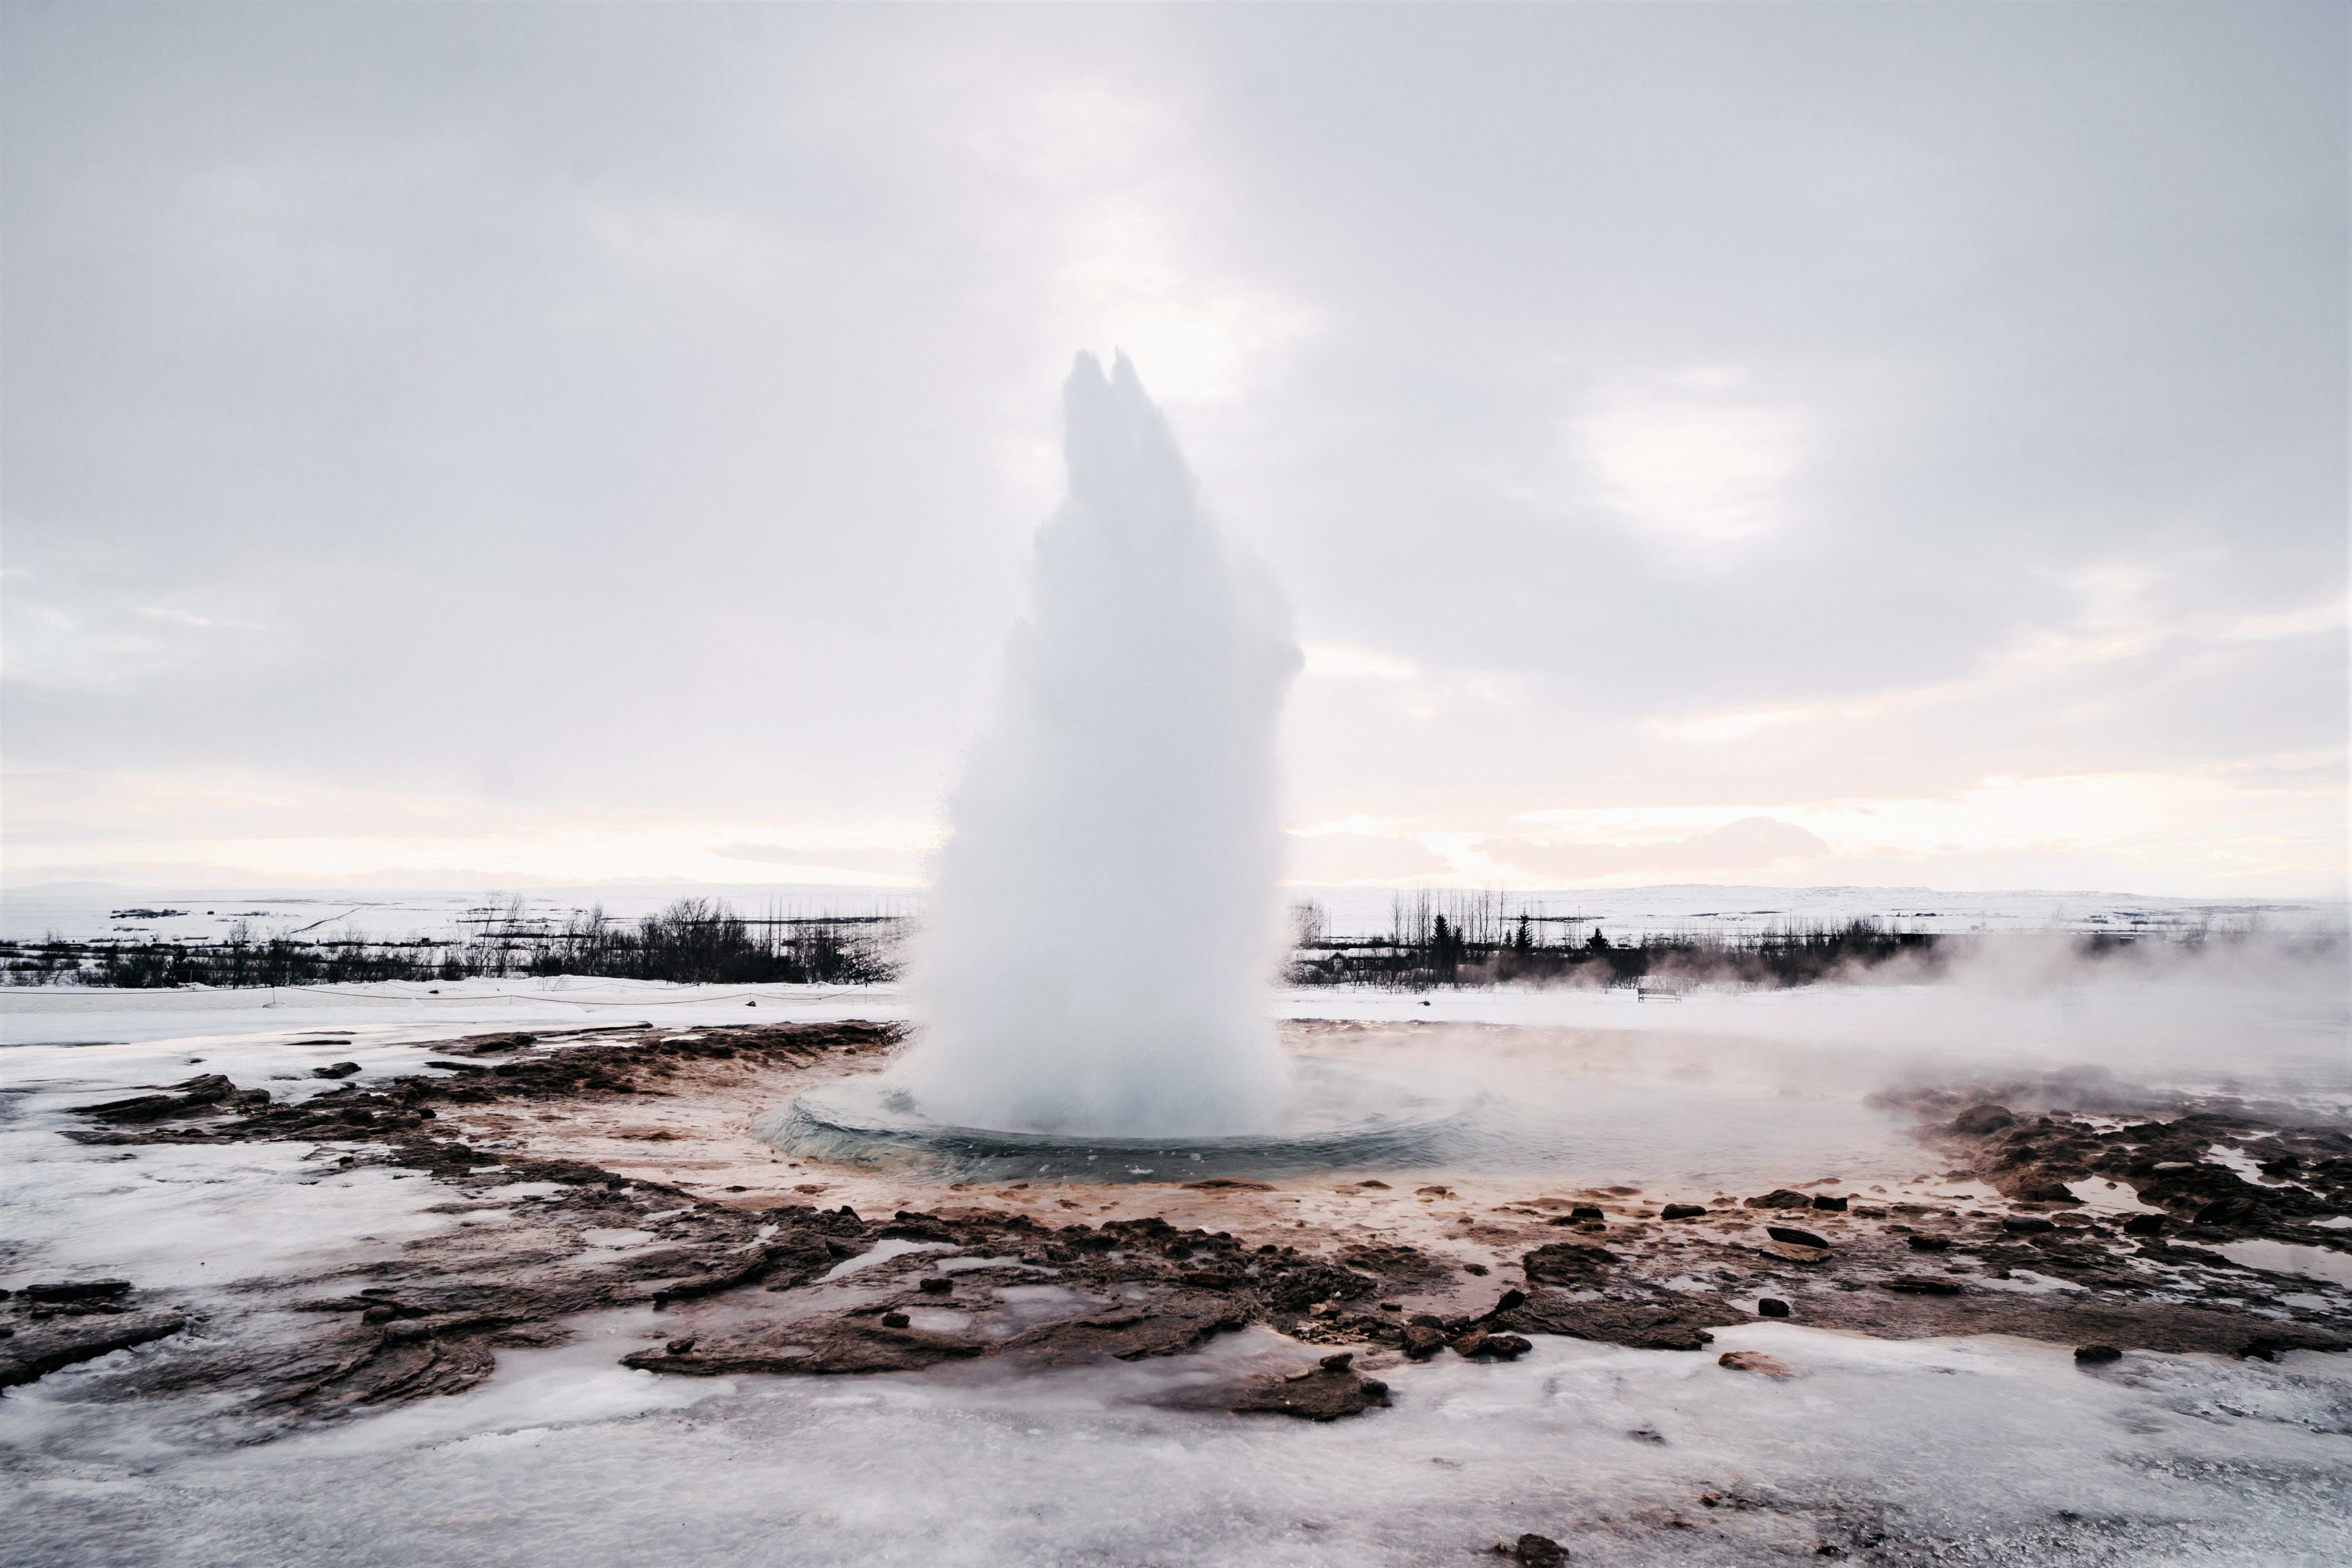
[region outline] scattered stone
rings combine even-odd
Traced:
[[[1512,1548],[1496,1547],[1498,1552],[1507,1552],[1523,1568],[1560,1568],[1569,1562],[1569,1553],[1558,1542],[1546,1536],[1530,1532],[1522,1534]]]
[[[239,1090],[226,1076],[209,1073],[170,1086],[182,1093],[140,1096],[78,1108],[79,1113],[97,1121],[120,1124],[131,1124],[217,1114],[270,1105],[270,1097],[265,1089]]]
[[[1465,1263],[1462,1265],[1463,1272],[1475,1277],[1484,1277],[1490,1272],[1486,1265],[1476,1263]]]
[[[884,1313],[880,1320],[884,1327],[901,1329],[909,1327],[911,1320],[906,1312],[894,1310]]]
[[[355,1075],[362,1069],[357,1062],[343,1061],[311,1068],[311,1076],[321,1079],[338,1079]]]
[[[1790,1208],[1811,1208],[1812,1201],[1811,1195],[1790,1189],[1782,1188],[1762,1195],[1744,1200],[1744,1206],[1753,1209]]]
[[[1819,1211],[1845,1212],[1848,1208],[1849,1199],[1844,1196],[1832,1196],[1825,1194],[1816,1194],[1811,1201],[1812,1208]]]
[[[60,1317],[25,1324],[0,1342],[0,1389],[29,1383],[55,1370],[173,1334],[187,1325],[187,1313],[173,1310]]]
[[[1601,1268],[1620,1261],[1617,1255],[1601,1247],[1572,1242],[1558,1242],[1536,1248],[1523,1256],[1522,1267],[1529,1282],[1590,1283]]]
[[[1355,1184],[1359,1188],[1380,1190],[1383,1191],[1391,1190],[1389,1184],[1374,1179],[1367,1179]]]
[[[1515,1288],[1504,1289],[1493,1307],[1482,1316],[1482,1321],[1492,1320],[1523,1304],[1528,1299],[1525,1292]]]
[[[1949,1131],[1958,1133],[1979,1136],[1993,1133],[2014,1125],[2017,1118],[2008,1110],[1997,1104],[1980,1103],[1963,1111],[1949,1124]]]
[[[934,1276],[922,1279],[918,1284],[918,1290],[926,1295],[947,1295],[951,1293],[954,1288],[953,1280],[950,1278]]]
[[[1661,1217],[1668,1222],[1705,1216],[1706,1211],[1704,1205],[1668,1204],[1661,1210]]]
[[[1760,1352],[1741,1351],[1727,1352],[1718,1357],[1718,1365],[1733,1371],[1755,1373],[1775,1379],[1784,1379],[1795,1376],[1794,1369],[1774,1357]]]
[[[1882,1285],[1886,1289],[1907,1294],[1940,1296],[1957,1296],[1963,1293],[1963,1285],[1949,1277],[1901,1275],[1883,1280]]]
[[[1597,1206],[1586,1205],[1572,1207],[1566,1217],[1571,1221],[1599,1221],[1605,1220],[1605,1213]]]
[[[1240,1178],[1220,1177],[1181,1184],[1188,1190],[1215,1191],[1222,1190],[1275,1191],[1272,1184]]]
[[[1791,1317],[1791,1308],[1786,1300],[1771,1298],[1759,1298],[1758,1301],[1758,1311],[1759,1316],[1770,1318],[1786,1319]]]
[[[1416,1189],[1416,1195],[1422,1196],[1439,1197],[1451,1196],[1452,1193],[1449,1187],[1442,1185],[1427,1185]]]
[[[1402,1331],[1402,1349],[1407,1357],[1417,1361],[1430,1358],[1445,1346],[1445,1337],[1441,1328],[1418,1324],[1408,1324]]]
[[[2137,1237],[2153,1237],[2161,1235],[2165,1227],[2167,1215],[2159,1214],[2136,1214],[2124,1221],[2121,1227],[2125,1234]]]
[[[1513,1361],[1532,1349],[1530,1342],[1517,1335],[1491,1331],[1480,1326],[1451,1341],[1451,1349],[1466,1359]]]
[[[2005,1216],[2001,1221],[2002,1229],[2018,1234],[2038,1234],[2053,1232],[2057,1228],[2054,1222],[2038,1215],[2012,1215]]]
[[[1350,1355],[1328,1356],[1318,1367],[1267,1379],[1245,1388],[1227,1407],[1235,1414],[1275,1414],[1325,1423],[1389,1404],[1389,1387],[1384,1382],[1362,1377],[1349,1367]]]
[[[692,1351],[697,1342],[694,1336],[685,1336],[667,1341],[666,1352],[672,1355],[683,1354]]]
[[[26,1300],[51,1303],[113,1300],[127,1294],[132,1289],[130,1281],[118,1279],[83,1281],[41,1282],[24,1287],[21,1293]]]
[[[2057,1181],[2043,1181],[2026,1184],[2018,1190],[2017,1195],[2020,1201],[2070,1205],[2078,1205],[2080,1201],[2066,1184]]]
[[[1768,1227],[1768,1234],[1772,1240],[1790,1246],[1827,1250],[1831,1245],[1828,1241],[1813,1233],[1790,1226],[1773,1226]]]
[[[2121,1350],[2112,1345],[2101,1343],[2078,1346],[2074,1352],[2074,1359],[2079,1364],[2097,1364],[2115,1362],[2121,1359],[2122,1353]]]
[[[1578,1300],[1544,1291],[1493,1320],[1490,1326],[1521,1333],[1551,1333],[1635,1348],[1695,1352],[1712,1342],[1710,1329],[1749,1321],[1746,1315],[1717,1297],[1662,1291],[1650,1300]]]
[[[1912,1250],[1923,1252],[1943,1252],[1948,1249],[1950,1243],[1948,1237],[1912,1235],[1906,1238],[1906,1244]]]

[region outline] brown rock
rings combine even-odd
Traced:
[[[1324,1423],[1389,1404],[1387,1384],[1360,1376],[1346,1364],[1348,1356],[1328,1357],[1318,1368],[1264,1380],[1246,1387],[1227,1407],[1235,1414],[1276,1414]]]
[[[54,1303],[113,1300],[127,1294],[131,1288],[131,1281],[119,1279],[43,1282],[27,1285],[20,1292],[26,1300]]]
[[[1523,1256],[1522,1267],[1530,1282],[1590,1283],[1604,1267],[1619,1262],[1619,1256],[1600,1246],[1570,1242],[1555,1242],[1535,1249]]]
[[[1717,1298],[1664,1293],[1646,1300],[1576,1300],[1544,1291],[1509,1312],[1497,1315],[1489,1326],[1524,1333],[1553,1333],[1634,1348],[1696,1351],[1713,1342],[1709,1328],[1748,1321],[1746,1315]]]
[[[1734,1371],[1756,1373],[1775,1379],[1784,1379],[1795,1376],[1794,1369],[1775,1358],[1760,1352],[1742,1351],[1725,1353],[1718,1358],[1718,1365]]]
[[[33,1382],[51,1371],[174,1333],[187,1324],[187,1314],[173,1310],[65,1317],[25,1324],[0,1343],[0,1388]]]
[[[1402,1345],[1404,1352],[1411,1359],[1425,1361],[1445,1346],[1445,1336],[1441,1329],[1419,1324],[1410,1324],[1402,1331]]]

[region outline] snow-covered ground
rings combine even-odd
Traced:
[[[596,1316],[562,1349],[505,1351],[486,1386],[259,1445],[227,1396],[118,1404],[92,1398],[111,1369],[180,1352],[168,1339],[52,1375],[0,1397],[7,1561],[46,1564],[445,1563],[1444,1563],[1536,1531],[1596,1564],[1810,1561],[1820,1545],[1878,1562],[2318,1564],[2352,1558],[2352,1369],[2344,1357],[2294,1352],[2274,1363],[2137,1352],[2086,1371],[2063,1347],[1997,1339],[1886,1342],[1777,1322],[1726,1329],[1706,1354],[1637,1351],[1547,1337],[1517,1363],[1439,1360],[1386,1370],[1394,1407],[1328,1426],[1170,1407],[1185,1384],[1320,1353],[1261,1329],[1223,1338],[1198,1356],[1015,1376],[987,1366],[861,1378],[668,1379],[620,1367],[618,1355],[659,1331],[649,1310]],[[92,1148],[58,1138],[64,1106],[209,1071],[289,1097],[328,1087],[309,1069],[347,1058],[370,1080],[417,1070],[436,1039],[513,1024],[543,1033],[648,1021],[679,1026],[905,1016],[895,990],[678,986],[577,980],[195,993],[21,990],[0,994],[0,1160],[12,1193],[1,1284],[106,1272],[186,1293],[398,1256],[404,1241],[495,1215],[436,1213],[448,1189],[381,1166],[341,1173],[299,1143]],[[1738,1127],[1793,1128],[1812,1150],[1851,1114],[1858,1149],[1879,1134],[1864,1100],[1906,1071],[2102,1065],[2143,1081],[2240,1079],[2320,1100],[2347,1090],[2342,995],[2315,987],[2184,985],[1864,988],[1644,1002],[1622,993],[1293,994],[1278,999],[1286,1016],[1434,1026],[1410,1047],[1368,1039],[1540,1108],[1582,1096],[1643,1145],[1718,1146]],[[1787,1381],[1723,1369],[1716,1352],[1760,1349],[1797,1370]],[[1544,1039],[1575,1041],[1573,1066],[1545,1057]],[[1592,1150],[1594,1180],[1626,1166]]]
[[[0,1439],[12,1451],[11,1561],[80,1564],[1360,1564],[1475,1563],[1479,1549],[1529,1531],[1557,1538],[1587,1564],[1811,1562],[1824,1544],[1859,1561],[1956,1563],[2336,1564],[2352,1553],[2352,1371],[2341,1358],[2298,1352],[2274,1365],[2140,1353],[2087,1373],[2063,1348],[1993,1339],[1888,1342],[1767,1322],[1722,1331],[1718,1348],[1766,1351],[1798,1371],[1786,1382],[1724,1370],[1712,1355],[1633,1351],[1549,1337],[1515,1364],[1440,1360],[1388,1371],[1394,1407],[1332,1426],[1154,1407],[1172,1389],[1253,1362],[1307,1359],[1268,1331],[1225,1338],[1198,1356],[1018,1377],[932,1373],[845,1379],[667,1380],[614,1364],[646,1325],[622,1312],[562,1349],[504,1352],[495,1379],[476,1391],[256,1447],[76,1398],[76,1373],[60,1374],[0,1402]]]

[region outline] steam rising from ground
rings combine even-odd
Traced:
[[[1278,592],[1217,533],[1168,427],[1122,354],[1108,380],[1093,357],[1081,354],[1065,389],[1069,500],[1036,537],[1033,621],[1016,631],[998,705],[950,810],[953,836],[938,858],[928,932],[916,960],[925,1029],[905,1068],[921,1110],[935,1121],[993,1128],[1135,1135],[1246,1133],[1277,1113],[1282,1075],[1265,997],[1279,845],[1274,807],[1273,733],[1283,694],[1300,661]],[[1159,904],[1148,947],[1124,921],[1093,918],[1121,889],[1154,888]]]

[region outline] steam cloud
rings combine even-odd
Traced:
[[[1093,356],[1080,354],[1065,388],[1069,499],[1035,540],[1033,620],[1015,631],[998,705],[949,809],[952,836],[936,861],[930,918],[914,965],[924,1027],[903,1071],[922,1111],[937,1121],[1005,1129],[1128,1135],[1210,1135],[1256,1131],[1277,1114],[1285,1074],[1266,1008],[1279,849],[1274,799],[1274,728],[1286,687],[1301,662],[1280,594],[1210,522],[1168,426],[1122,353],[1108,380]],[[1124,890],[1150,888],[1156,901],[1149,939],[1106,915]]]

